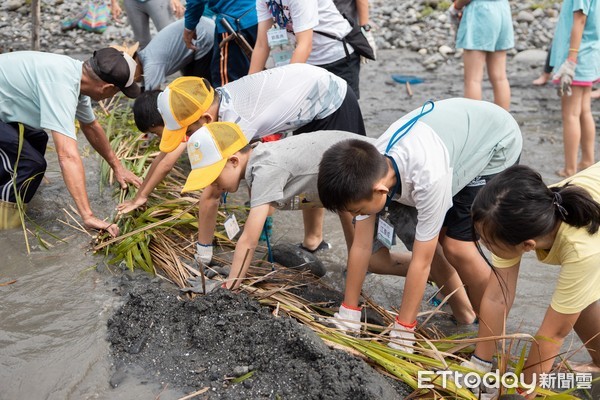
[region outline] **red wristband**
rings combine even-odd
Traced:
[[[527,390],[523,388],[519,387],[516,388],[516,393],[523,396],[525,393],[526,395]]]
[[[396,316],[395,321],[398,324],[404,327],[409,329],[413,329],[415,328],[417,324],[417,320],[410,324],[406,324],[406,323],[400,321],[398,316]]]
[[[357,311],[361,311],[362,309],[362,307],[358,306],[360,307],[354,307],[346,305],[348,304],[342,303],[342,307],[352,310]]]

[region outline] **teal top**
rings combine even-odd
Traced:
[[[29,51],[0,54],[0,120],[7,123],[12,122],[19,122],[37,129],[46,129],[56,131],[71,138],[76,139],[75,118],[84,123],[92,123],[95,119],[89,97],[79,95],[82,73],[82,62],[63,55]]]
[[[587,18],[578,54],[574,80],[584,82],[592,82],[600,78],[600,0],[564,0],[562,6],[555,32],[552,45],[550,65],[554,66],[554,73],[557,73],[560,66],[564,63],[568,56],[570,45],[571,30],[573,25],[573,13],[580,10],[587,16]]]

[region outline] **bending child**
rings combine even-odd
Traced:
[[[493,254],[494,275],[490,275],[481,304],[479,338],[502,335],[505,319],[514,301],[521,258],[525,252],[535,251],[537,258],[545,264],[560,265],[561,269],[550,305],[532,344],[523,370],[526,383],[539,382],[539,374],[549,372],[567,334],[574,329],[590,353],[593,362],[578,370],[582,372],[600,372],[600,261],[600,163],[595,165],[560,183],[547,187],[538,173],[525,166],[514,166],[501,173],[480,191],[472,205],[472,216],[475,228],[484,244]],[[490,371],[496,348],[494,340],[477,342],[472,362],[483,372]]]
[[[479,312],[481,299],[491,271],[474,244],[470,212],[470,206],[477,192],[496,174],[517,162],[521,153],[522,139],[518,124],[506,110],[491,103],[467,99],[457,98],[428,103],[394,123],[373,145],[362,141],[350,140],[338,143],[325,152],[319,170],[318,187],[321,200],[325,208],[338,212],[346,211],[356,216],[355,233],[349,256],[344,301],[340,308],[340,316],[356,321],[361,316],[358,310],[359,298],[365,275],[372,255],[373,237],[389,248],[394,235],[386,228],[391,227],[386,217],[387,206],[392,200],[417,209],[416,231],[401,306],[392,332],[390,346],[412,352],[416,322],[437,244],[441,244],[445,257],[455,268],[466,287],[468,295],[475,312]]]
[[[594,164],[595,160],[595,124],[591,109],[592,84],[600,78],[600,42],[597,38],[600,34],[600,25],[597,20],[600,16],[600,3],[588,0],[581,1],[565,0],[562,5],[552,44],[551,55],[551,63],[554,67],[554,73],[553,82],[559,84],[563,123],[563,136],[565,159],[564,168],[557,171],[558,176],[567,177]],[[578,163],[578,154],[581,147],[581,158]]]
[[[207,123],[218,121],[229,121],[238,123],[249,142],[274,133],[291,130],[296,134],[321,130],[339,130],[365,135],[364,123],[357,99],[344,80],[321,68],[305,64],[291,64],[244,77],[214,90],[206,80],[193,77],[181,77],[172,82],[162,94],[154,92],[142,97],[148,102],[148,106],[136,101],[133,109],[145,114],[135,116],[136,121],[146,121],[146,126],[156,131],[162,128],[157,123],[161,115],[165,122],[160,145],[161,152],[153,162],[145,179],[134,199],[118,205],[120,213],[128,212],[144,204],[152,191],[169,172],[186,147],[187,137]],[[213,234],[221,192],[210,186],[201,194],[198,226],[206,226],[208,234],[199,231],[197,251],[204,263],[209,263],[212,258]],[[324,213],[323,209],[308,209],[303,212],[305,225],[313,228],[305,230],[305,236],[302,245],[309,250],[317,250],[323,241],[322,228]]]
[[[317,176],[319,162],[325,150],[335,143],[355,137],[355,134],[339,131],[322,131],[300,135],[274,142],[258,143],[250,145],[237,124],[226,122],[214,122],[205,125],[189,137],[187,149],[192,169],[182,192],[194,191],[211,187],[220,192],[237,192],[241,180],[245,180],[250,190],[250,211],[244,226],[243,232],[236,244],[230,275],[222,286],[230,289],[237,288],[245,276],[254,254],[266,219],[270,212],[271,207],[283,210],[301,210],[322,208],[317,191]],[[347,213],[339,213],[346,240],[352,241],[352,217]],[[200,225],[198,230],[206,236],[213,236],[214,226]],[[357,140],[368,142],[375,140],[365,137]]]

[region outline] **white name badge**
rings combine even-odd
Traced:
[[[224,225],[227,235],[229,239],[229,240],[233,240],[240,230],[240,228],[237,222],[236,218],[234,214],[232,214],[225,220]]]
[[[389,249],[391,249],[393,243],[394,231],[394,227],[390,224],[383,218],[379,217],[378,223],[377,236],[377,240],[383,244]]]
[[[274,63],[274,66],[277,67],[289,64],[291,60],[292,56],[292,51],[288,50],[276,51],[275,50],[270,52]]]
[[[286,29],[274,27],[267,31],[268,44],[271,48],[278,45],[284,45],[288,43],[288,38]]]

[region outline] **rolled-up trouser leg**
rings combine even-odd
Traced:
[[[22,200],[27,203],[31,200],[40,184],[47,167],[44,157],[48,136],[46,132],[24,127],[23,144],[19,155],[19,129],[18,124],[8,124],[0,121],[0,200],[16,203],[14,188],[16,187]]]

